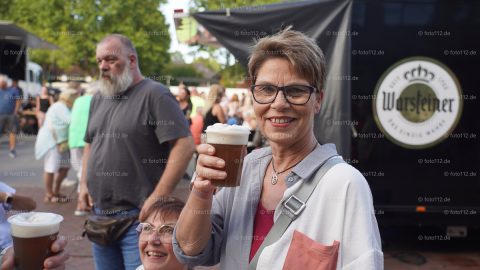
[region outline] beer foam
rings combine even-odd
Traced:
[[[248,137],[250,133],[249,129],[245,127],[237,125],[231,125],[216,123],[216,124],[208,126],[206,130],[207,136],[207,143],[218,144],[243,145],[247,145],[248,141]]]
[[[11,227],[11,232],[12,236],[22,238],[29,238],[45,236],[54,234],[59,231],[60,224],[63,220],[63,217],[60,215],[52,213],[40,212],[30,212],[24,213],[17,214],[8,218],[8,222],[10,223]]]

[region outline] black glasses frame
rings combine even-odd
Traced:
[[[277,97],[279,92],[282,91],[283,94],[285,99],[289,104],[296,105],[305,105],[310,100],[312,93],[318,90],[314,87],[309,85],[293,85],[279,86],[264,84],[260,84],[262,85],[251,85],[250,88],[253,97],[256,102],[260,104],[271,104],[275,101]],[[303,103],[297,103],[291,102],[285,93],[284,89],[288,87],[295,87],[293,86],[298,86],[307,87],[310,91],[308,99]],[[254,90],[256,86],[266,86],[275,87],[276,89],[276,93],[271,102],[260,102],[256,99],[255,95]]]

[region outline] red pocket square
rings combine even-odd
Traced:
[[[298,231],[294,231],[294,233],[287,255],[283,268],[283,270],[295,270],[299,269],[304,270],[335,270],[336,268],[338,257],[338,253],[340,242],[336,241],[330,246],[323,245],[316,242],[304,234]]]

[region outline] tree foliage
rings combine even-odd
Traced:
[[[235,8],[250,7],[275,3],[282,2],[282,0],[193,0],[194,7],[192,9],[193,12],[201,10],[214,10],[230,8],[231,9]],[[226,87],[236,87],[238,83],[243,81],[246,77],[246,72],[245,68],[241,66],[237,61],[231,65],[223,67],[219,72],[221,77],[221,83]],[[208,52],[211,57],[215,54],[215,50],[212,48],[207,48],[201,47],[198,49]]]
[[[281,0],[194,0],[194,6],[198,9],[203,8],[206,10],[215,10],[229,8],[249,7],[269,4],[281,2],[286,2]]]
[[[197,57],[193,62],[195,65],[195,63],[199,63],[202,64],[213,72],[217,73],[218,72],[221,70],[221,66],[217,61],[212,58]]]
[[[79,68],[85,73],[93,74],[97,72],[95,57],[95,45],[106,35],[112,33],[120,33],[130,38],[136,47],[139,57],[140,68],[146,76],[158,76],[164,73],[165,66],[170,60],[168,50],[170,43],[170,37],[164,16],[157,8],[167,0],[34,0],[2,0],[3,4],[0,9],[0,19],[9,20],[47,41],[57,45],[61,49],[56,51],[44,50],[33,50],[29,52],[32,60],[40,64],[47,70],[51,70],[55,67],[67,71],[73,67]]]
[[[166,66],[166,71],[169,77],[170,77],[170,81],[168,82],[162,82],[164,83],[168,83],[171,85],[177,85],[182,82],[191,85],[191,83],[189,82],[185,82],[185,80],[198,78],[199,80],[202,76],[195,68],[193,64],[170,64]]]
[[[237,85],[242,83],[246,78],[247,71],[245,69],[239,62],[237,62],[232,65],[225,68],[220,72],[221,80],[221,84],[226,87],[237,87]]]

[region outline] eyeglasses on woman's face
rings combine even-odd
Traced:
[[[159,240],[163,243],[171,243],[175,224],[171,223],[172,224],[164,224],[159,227],[156,227],[149,223],[141,223],[137,226],[136,231],[137,231],[139,235],[139,239],[142,241],[146,241]],[[154,233],[157,238],[151,238]]]
[[[287,102],[293,105],[302,105],[306,104],[309,100],[312,93],[317,90],[315,87],[307,85],[289,85],[281,87],[273,85],[264,84],[260,85],[251,85],[251,90],[255,101],[260,104],[269,104],[274,102],[279,92],[282,91],[285,98]]]

